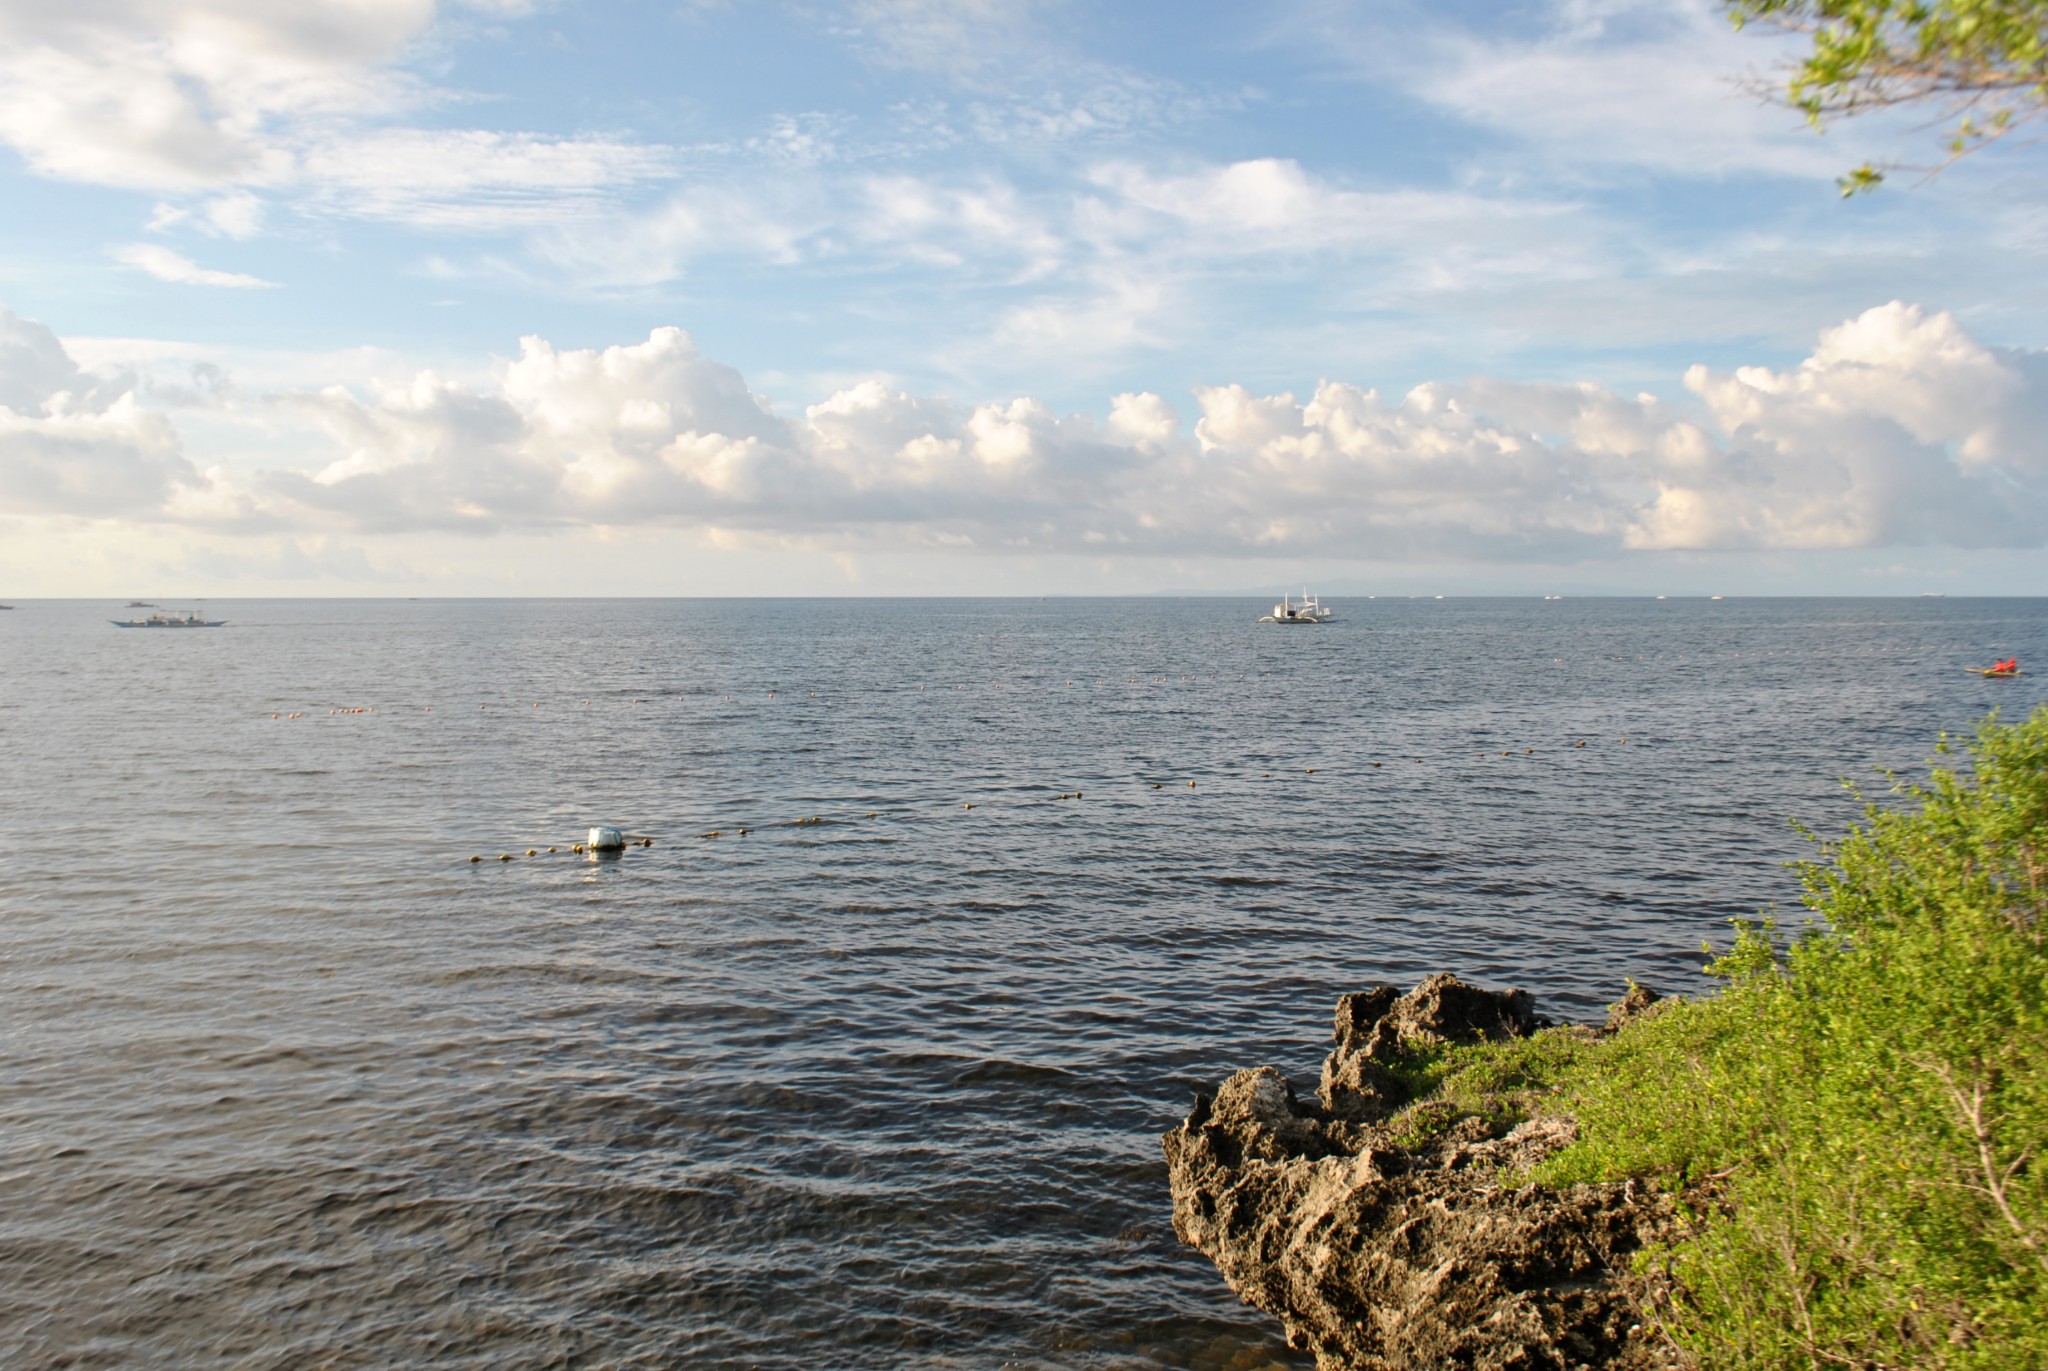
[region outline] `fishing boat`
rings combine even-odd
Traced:
[[[118,628],[212,628],[224,626],[227,621],[211,621],[200,618],[195,611],[188,610],[178,614],[166,615],[162,613],[153,613],[145,619],[119,620],[108,621]]]
[[[124,607],[129,608],[156,608],[157,606],[152,602],[131,601]]]
[[[1271,613],[1260,617],[1260,623],[1272,623],[1317,624],[1331,622],[1335,616],[1334,609],[1325,605],[1315,596],[1305,590],[1301,602],[1294,602],[1291,597],[1283,594],[1283,600],[1275,606]]]

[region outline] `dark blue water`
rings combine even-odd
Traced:
[[[1337,993],[1440,969],[1532,989],[1548,1013],[1593,1018],[1629,977],[1684,991],[1727,917],[1796,902],[1794,817],[1837,831],[1855,810],[1837,780],[1921,764],[1939,732],[2041,701],[2040,677],[1986,683],[1958,669],[2008,654],[2048,664],[2048,601],[1346,601],[1342,625],[1262,628],[1247,601],[216,602],[221,631],[116,631],[112,605],[24,603],[0,627],[0,1359],[22,1366],[1254,1367],[1285,1359],[1272,1329],[1172,1238],[1156,1135],[1228,1070],[1269,1061],[1312,1077]],[[657,837],[615,860],[567,851],[598,821]]]

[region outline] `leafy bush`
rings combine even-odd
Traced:
[[[1580,1124],[1580,1141],[1535,1173],[1544,1184],[1645,1176],[1689,1195],[1696,1219],[1689,1237],[1651,1256],[1675,1279],[1660,1316],[1671,1336],[1710,1368],[1849,1367],[2048,1368],[2048,1103],[2048,707],[2016,726],[1988,720],[1976,737],[1969,771],[1951,766],[1946,740],[1927,785],[1893,784],[1894,805],[1868,807],[1864,822],[1803,867],[1805,902],[1818,920],[1788,941],[1771,921],[1739,921],[1735,946],[1709,968],[1728,981],[1718,995],[1671,1006],[1603,1044],[1566,1053],[1544,1080]]]

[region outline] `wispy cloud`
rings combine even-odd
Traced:
[[[1040,16],[1061,7],[1061,0],[849,0],[844,9],[851,23],[846,35],[865,48],[874,59],[970,81],[1000,64],[1003,57],[1041,48],[1047,40]]]
[[[208,269],[165,247],[153,244],[131,244],[115,250],[113,256],[124,264],[167,282],[228,288],[249,289],[273,288],[278,284],[252,275]]]
[[[423,228],[486,232],[589,220],[616,207],[615,192],[673,174],[673,156],[667,148],[605,138],[553,138],[524,133],[392,128],[318,140],[301,150],[298,166],[307,208],[330,216],[395,221]]]
[[[1185,166],[1165,173],[1127,162],[1105,163],[1091,170],[1091,182],[1111,199],[1103,221],[1112,237],[1121,231],[1137,245],[1167,222],[1179,229],[1171,245],[1185,253],[1207,255],[1306,253],[1358,256],[1389,250],[1412,250],[1427,244],[1429,255],[1444,262],[1488,244],[1507,254],[1519,254],[1543,238],[1542,221],[1570,216],[1579,207],[1565,200],[1529,195],[1510,197],[1456,189],[1353,189],[1312,174],[1293,159],[1263,158],[1224,164]]]
[[[1759,32],[1736,34],[1721,7],[1710,0],[1542,0],[1488,33],[1431,11],[1319,4],[1289,37],[1366,79],[1419,98],[1450,118],[1487,129],[1514,150],[1509,158],[1469,154],[1475,164],[1512,179],[1627,168],[1674,176],[1710,178],[1756,174],[1829,179],[1861,154],[1864,130],[1847,127],[1827,143],[1816,140],[1798,115],[1766,103],[1752,86],[1769,82],[1789,49]]]
[[[1082,142],[1189,126],[1217,113],[1242,106],[1242,89],[1194,86],[1103,58],[1078,36],[1072,20],[1083,7],[1070,0],[844,0],[839,35],[857,55],[884,67],[914,71],[956,91],[956,98],[904,103],[896,111],[907,129],[934,143],[1051,144]]]

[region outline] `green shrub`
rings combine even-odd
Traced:
[[[1691,1235],[1652,1256],[1676,1279],[1663,1319],[1670,1334],[1710,1368],[1851,1367],[2048,1368],[2048,1100],[2048,707],[2018,725],[1984,724],[1968,771],[1951,767],[1946,741],[1927,785],[1893,784],[1894,804],[1867,808],[1864,821],[1803,868],[1805,902],[1817,920],[1787,942],[1771,921],[1739,922],[1735,946],[1709,968],[1728,981],[1718,995],[1671,1006],[1605,1043],[1568,1052],[1529,1081],[1578,1118],[1581,1139],[1532,1177],[1547,1184],[1647,1176],[1694,1199]],[[1448,1089],[1458,1070],[1436,1067]]]

